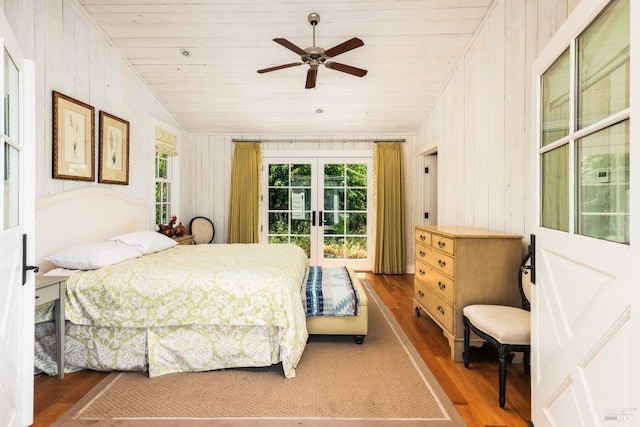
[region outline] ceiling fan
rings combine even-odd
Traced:
[[[308,14],[308,20],[313,28],[313,46],[302,49],[291,42],[283,38],[276,38],[272,40],[299,55],[300,55],[301,62],[290,63],[263,69],[256,71],[259,73],[265,73],[291,67],[298,66],[305,64],[310,65],[307,74],[305,89],[310,89],[316,87],[317,74],[319,65],[323,65],[327,68],[362,77],[367,74],[367,70],[328,60],[329,59],[364,45],[363,41],[358,38],[353,38],[326,50],[315,45],[315,28],[320,20],[319,14],[315,13]]]

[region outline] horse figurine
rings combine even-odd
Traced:
[[[174,234],[174,225],[177,219],[176,215],[172,216],[170,222],[166,225],[162,224],[158,224],[159,232],[171,238]]]

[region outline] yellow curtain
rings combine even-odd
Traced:
[[[374,200],[376,217],[375,230],[375,241],[373,265],[373,274],[404,274],[406,262],[405,241],[404,190],[404,180],[402,143],[390,142],[379,142],[374,145]]]
[[[235,142],[232,170],[231,185],[231,199],[229,233],[229,243],[259,243],[260,192],[260,174],[262,158],[261,151],[261,146],[259,142]]]

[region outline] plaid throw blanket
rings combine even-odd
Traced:
[[[359,314],[359,297],[357,291],[354,287],[346,267],[327,267],[311,266],[309,268],[305,288],[302,293],[303,305],[306,307],[306,316],[351,316]]]

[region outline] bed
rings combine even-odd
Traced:
[[[296,245],[175,245],[96,269],[71,273],[67,282],[66,313],[65,371],[85,369],[148,371],[150,377],[176,372],[202,371],[235,367],[258,367],[281,363],[285,377],[293,378],[308,337],[300,294],[308,265],[306,254]],[[116,236],[135,235],[146,228],[148,212],[145,204],[102,188],[89,187],[38,199],[36,220],[37,240],[36,259],[43,275],[57,266],[45,260],[49,255],[84,243],[105,242]],[[55,358],[55,326],[51,319],[51,310],[45,306],[35,314],[40,321],[36,325],[36,369],[52,375],[57,373]]]

